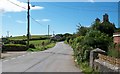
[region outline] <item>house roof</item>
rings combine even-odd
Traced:
[[[114,33],[113,36],[114,37],[120,36],[120,33]]]

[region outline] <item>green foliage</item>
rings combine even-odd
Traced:
[[[44,40],[49,38],[45,35],[31,35],[30,38],[30,40],[43,40],[44,38]],[[10,37],[9,40],[25,40],[26,41],[27,40],[27,36],[24,35],[22,36]]]
[[[26,51],[27,50],[26,45],[16,44],[6,44],[2,46],[2,52],[7,51]]]
[[[12,42],[14,44],[21,44],[26,45],[26,42],[22,40],[13,40],[9,42]]]
[[[109,51],[107,53],[109,56],[117,58],[120,58],[120,51],[117,49],[116,48],[117,45],[119,45],[119,44],[115,45],[116,44],[112,43],[109,45]]]
[[[87,32],[87,31],[90,29],[86,27],[79,25],[81,26],[76,26],[78,27],[77,30],[77,34],[80,36],[85,36]]]
[[[93,74],[94,72],[92,68],[90,68],[88,63],[90,62],[80,62],[80,66],[81,70],[85,73],[83,74]]]
[[[34,49],[35,48],[34,44],[30,44],[29,47],[29,48],[33,48]]]
[[[11,41],[7,38],[2,38],[2,42],[5,44],[9,44],[10,42]]]
[[[110,36],[112,36],[115,31],[116,28],[115,25],[109,22],[105,22],[101,23],[100,22],[96,22],[92,25],[92,29],[102,31],[100,32],[105,33],[109,35]]]
[[[112,42],[112,38],[105,34],[100,32],[101,31],[93,30],[92,30],[88,32],[84,39],[84,43],[83,41],[84,45],[87,45],[93,48],[99,48],[105,51],[109,50],[108,49],[108,45]]]
[[[29,48],[28,51],[34,51],[32,52],[37,51],[41,51],[45,50],[49,48],[51,48],[55,46],[55,43],[51,43],[45,46],[41,46],[34,48]]]
[[[80,36],[73,39],[70,38],[68,42],[72,47],[74,51],[74,56],[76,59],[79,65],[80,62],[89,61],[90,52],[91,50],[96,48],[100,48],[105,51],[107,51],[110,43],[112,43],[112,38],[110,37],[106,34],[99,32],[101,31],[95,30],[91,30],[87,32],[85,36]]]
[[[108,55],[112,57],[119,58],[120,58],[120,51],[119,51],[115,49],[111,49],[108,51]]]
[[[93,74],[94,72],[92,69],[91,70],[88,64],[89,61],[90,51],[96,48],[99,48],[107,52],[108,52],[109,55],[116,57],[118,57],[118,55],[120,56],[116,50],[111,50],[110,51],[111,47],[113,48],[111,49],[115,49],[116,48],[112,46],[111,45],[112,42],[113,44],[113,40],[112,36],[115,31],[116,28],[114,24],[113,24],[108,21],[104,21],[101,23],[99,19],[96,19],[96,20],[92,25],[91,27],[86,27],[79,25],[81,26],[77,26],[77,33],[72,36],[74,38],[67,38],[65,42],[70,44],[72,46],[74,53],[74,57],[76,60],[74,61],[76,61],[78,65],[80,65],[84,73],[85,71],[85,74],[90,74],[88,73]],[[94,74],[98,73],[99,72],[95,72],[96,73]]]
[[[30,44],[32,44],[32,48],[29,48],[28,51],[41,51],[45,50],[49,48],[51,48],[55,46],[55,42],[47,39],[45,40],[34,40],[30,41]]]
[[[27,45],[15,44],[6,44],[3,46],[12,46],[10,47],[18,46],[18,47],[22,46],[26,46]]]
[[[120,33],[120,28],[118,28],[114,31]]]
[[[29,42],[31,43],[29,44],[34,44],[35,46],[38,45],[42,45],[43,41],[45,46],[46,45],[49,44],[50,41],[48,40],[33,40]]]

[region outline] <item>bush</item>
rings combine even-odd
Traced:
[[[14,44],[21,44],[26,45],[26,42],[22,40],[12,40],[11,42]]]
[[[2,42],[5,44],[11,43],[9,42],[11,41],[7,38],[2,38]]]
[[[112,57],[119,58],[120,58],[120,51],[119,51],[115,49],[111,49],[108,51],[108,55]]]
[[[29,48],[35,48],[35,47],[32,43],[31,45],[30,43]]]
[[[7,51],[26,51],[27,50],[26,45],[16,44],[6,44],[2,46],[2,52]]]
[[[95,50],[95,48],[99,48],[105,51],[107,51],[110,43],[112,42],[112,38],[105,34],[100,32],[101,31],[94,30],[90,30],[92,31],[88,32],[84,39],[83,43],[85,43],[82,45],[87,45],[94,48]]]

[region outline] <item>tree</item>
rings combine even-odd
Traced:
[[[103,23],[98,22],[94,21],[96,22],[92,25],[92,29],[102,31],[100,32],[105,33],[109,35],[109,36],[113,36],[113,32],[114,33],[116,28],[115,25],[109,22],[101,22]]]
[[[65,33],[63,36],[68,37],[73,35],[69,33]]]
[[[77,34],[80,36],[85,36],[87,32],[89,29],[90,28],[86,27],[80,25],[78,26],[77,27]]]
[[[109,44],[112,42],[112,37],[109,37],[107,34],[103,33],[99,32],[101,31],[96,30],[93,30],[89,31],[86,35],[84,39],[83,45],[87,45],[93,48],[99,48],[105,51],[109,50],[108,49]]]

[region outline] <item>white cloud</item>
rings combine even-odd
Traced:
[[[26,11],[27,10],[27,3],[21,2],[16,0],[0,0],[0,12],[22,12],[22,11]],[[32,7],[32,5],[30,4],[30,8],[32,10],[44,9],[44,7],[41,7],[41,6],[35,6],[35,7]],[[15,3],[14,5],[13,3]],[[13,2],[13,3],[10,3]],[[19,5],[19,6],[16,5]],[[15,5],[15,4],[17,4]],[[20,7],[19,7],[20,6]],[[23,8],[22,8],[23,7]]]
[[[40,22],[42,20],[37,20],[35,21]]]
[[[91,2],[96,2],[93,0],[88,0]]]
[[[44,22],[50,21],[50,19],[42,19],[43,23]]]
[[[20,24],[26,23],[26,20],[25,22],[20,20],[15,21]]]
[[[52,20],[49,19],[43,19],[39,20],[35,20],[38,22],[47,22]]]

